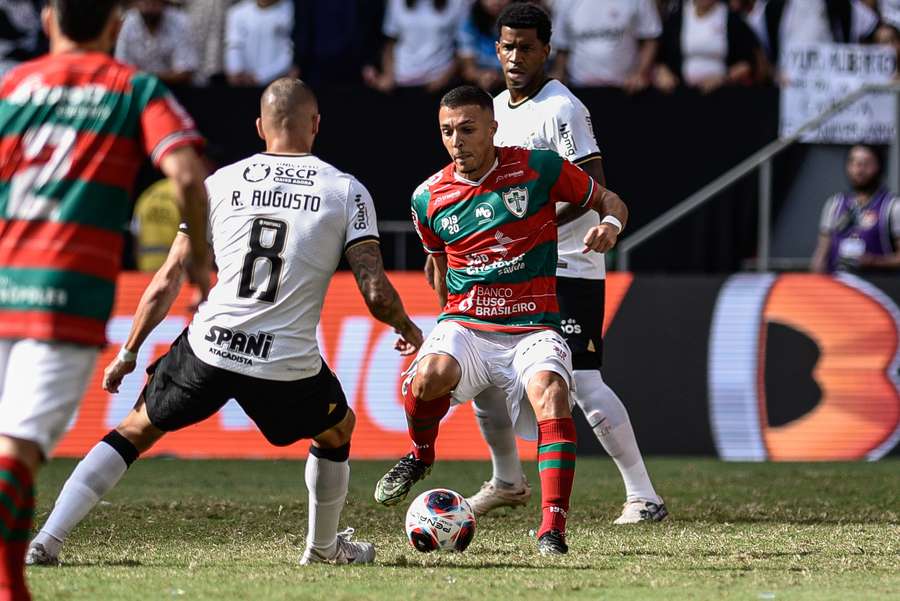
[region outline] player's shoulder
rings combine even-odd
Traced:
[[[587,108],[581,100],[564,84],[558,80],[554,79],[550,79],[538,93],[534,98],[535,102],[545,106],[555,113],[561,112],[566,113],[574,111],[582,111],[587,112]]]
[[[449,175],[447,166],[432,175],[417,186],[413,193],[413,202],[423,202],[427,203],[436,190],[454,181]]]
[[[256,4],[254,0],[241,0],[232,4],[228,11],[228,15],[234,18],[239,18],[248,15],[252,13]]]
[[[504,90],[493,98],[493,103],[495,112],[501,111],[506,109],[509,105],[510,99],[510,93],[508,90]]]
[[[541,167],[557,166],[561,163],[565,161],[556,151],[548,149],[529,149],[514,147],[503,149],[506,153],[504,156],[506,160],[517,158],[521,162],[525,163],[532,169],[536,171],[541,171]]]

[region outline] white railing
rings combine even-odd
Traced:
[[[775,157],[797,142],[808,132],[816,130],[837,114],[846,109],[865,96],[875,93],[887,93],[900,94],[900,83],[867,85],[849,94],[820,115],[801,126],[793,135],[772,142],[724,174],[627,237],[618,246],[617,268],[621,271],[628,271],[630,267],[630,258],[632,251],[698,208],[712,201],[715,197],[759,168],[759,191],[757,256],[756,269],[760,272],[768,272],[771,262],[770,251],[771,235],[772,181],[773,177],[772,162]],[[900,115],[898,115],[891,147],[888,175],[891,185],[896,186],[900,177]]]

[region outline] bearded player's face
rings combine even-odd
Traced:
[[[544,43],[538,38],[536,29],[515,29],[504,26],[501,31],[499,39],[496,44],[496,51],[509,89],[522,89],[527,88],[543,73],[545,64],[549,56],[550,46]]]
[[[440,107],[439,122],[443,143],[455,165],[456,171],[464,175],[477,173],[486,167],[486,163],[492,155],[493,140],[497,127],[492,112],[476,105],[467,105],[454,108]]]

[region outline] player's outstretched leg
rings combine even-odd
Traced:
[[[152,425],[142,402],[138,409],[133,410],[117,428],[106,435],[78,464],[64,485],[46,522],[29,546],[25,559],[27,565],[58,565],[59,552],[65,540],[70,533],[120,480],[130,465],[165,434]]]
[[[374,562],[375,548],[371,543],[352,541],[353,528],[338,533],[337,529],[345,499],[348,491],[350,475],[349,458],[351,433],[355,424],[355,415],[350,410],[340,424],[314,439],[306,465],[305,479],[309,495],[309,507],[307,545],[300,561],[301,565],[316,563],[346,564],[369,563]]]
[[[26,460],[23,453],[14,448],[29,444],[27,441],[15,441],[4,436],[2,440],[3,453],[0,457],[0,494],[4,501],[0,510],[0,523],[3,527],[0,531],[0,598],[4,601],[27,601],[31,599],[25,580],[24,565],[25,547],[33,524],[34,508],[34,465],[39,462],[37,449],[32,460]]]
[[[564,379],[555,372],[543,371],[533,375],[528,384],[527,393],[538,420],[538,463],[542,492],[542,519],[538,534],[538,547],[541,554],[546,555],[564,554],[568,552],[565,536],[567,517],[575,472],[577,438],[574,421],[569,406],[569,389]]]
[[[449,355],[431,354],[418,360],[414,377],[404,381],[402,388],[409,434],[413,442],[413,449],[383,476],[376,485],[374,497],[377,502],[391,507],[405,499],[414,484],[428,475],[435,460],[435,443],[438,435],[440,421],[449,411],[452,391],[461,379],[461,369],[459,363]]]
[[[476,516],[482,516],[495,509],[506,506],[513,507],[527,505],[531,495],[531,488],[524,474],[518,454],[514,429],[509,416],[505,392],[498,388],[490,388],[477,395],[474,401],[474,410],[477,422],[490,451],[493,470],[492,479],[484,483],[479,491],[467,499]]]
[[[575,374],[577,392],[575,398],[598,439],[619,470],[626,488],[626,499],[621,516],[615,520],[615,524],[628,524],[650,521],[662,521],[668,514],[665,504],[654,489],[640,452],[626,408],[613,390],[605,383],[599,370],[577,370]]]

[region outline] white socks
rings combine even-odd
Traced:
[[[524,477],[524,473],[518,453],[514,429],[509,416],[509,412],[506,402],[505,393],[497,388],[490,388],[479,394],[474,401],[474,410],[480,430],[490,449],[493,468],[493,484],[498,487],[509,486],[517,487]]]
[[[599,370],[577,370],[575,374],[577,392],[576,400],[601,444],[616,464],[624,481],[627,502],[642,500],[659,503],[660,499],[652,485],[637,444],[627,411],[615,392],[605,383]]]
[[[116,485],[124,474],[128,466],[122,456],[111,446],[105,442],[98,442],[78,465],[64,485],[47,521],[33,541],[42,544],[50,555],[57,556],[62,544],[75,526],[88,514],[104,495]]]
[[[325,557],[331,556],[335,553],[338,524],[348,490],[350,475],[349,463],[344,455],[343,462],[325,458],[343,450],[339,449],[318,449],[311,447],[305,470],[305,480],[309,495],[307,547],[316,549]]]

